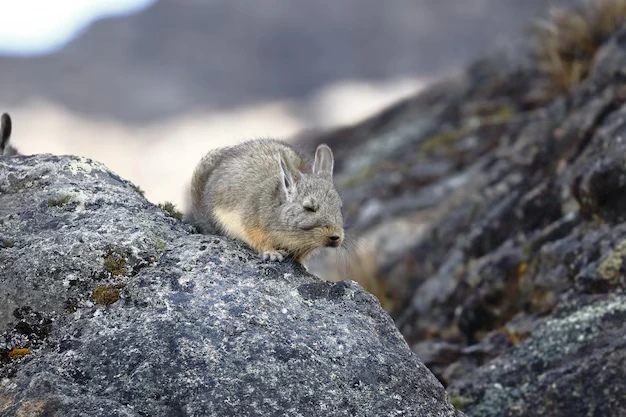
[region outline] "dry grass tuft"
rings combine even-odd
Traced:
[[[157,206],[158,207],[165,211],[173,217],[177,219],[182,221],[183,217],[183,213],[177,209],[174,203],[167,201],[163,203],[158,203]]]
[[[378,298],[382,308],[388,311],[393,311],[396,306],[396,300],[388,293],[386,282],[380,275],[379,262],[377,255],[378,251],[375,242],[367,239],[362,239],[357,242],[353,242],[354,248],[340,255],[337,261],[336,268],[328,279],[334,281],[338,281],[346,279],[353,280],[359,283],[364,289]]]
[[[570,9],[552,8],[547,19],[535,23],[533,33],[533,54],[538,69],[544,79],[541,86],[543,98],[550,99],[562,94],[568,94],[588,76],[597,52],[603,43],[607,41],[626,21],[626,0],[587,0],[577,7]]]

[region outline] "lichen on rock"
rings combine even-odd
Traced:
[[[581,417],[596,415],[621,417],[626,409],[622,325],[621,298],[626,288],[626,87],[626,0],[600,0],[552,13],[536,36],[496,49],[453,78],[448,78],[356,125],[299,139],[309,148],[327,142],[335,151],[335,173],[355,241],[362,238],[372,259],[365,274],[359,266],[362,254],[354,257],[345,270],[357,271],[353,277],[382,299],[413,351],[450,390],[451,399],[470,416],[524,416]],[[322,276],[337,276],[334,259],[322,259],[311,267]],[[610,312],[587,321],[579,320],[591,302],[600,311],[611,306]],[[579,328],[578,332],[561,321],[565,310]],[[548,355],[558,351],[560,359]]]
[[[0,158],[0,224],[3,238],[18,242],[12,249],[0,249],[0,348],[20,360],[0,360],[0,414],[38,413],[42,415],[129,416],[285,415],[366,416],[399,415],[458,416],[441,385],[411,351],[378,301],[354,282],[327,283],[308,273],[299,264],[264,262],[242,244],[222,237],[193,234],[193,228],[164,213],[136,192],[135,188],[100,164],[82,158],[38,155]],[[63,210],[47,204],[49,195],[63,195],[72,189],[81,191],[80,210]]]

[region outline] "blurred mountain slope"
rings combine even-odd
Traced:
[[[377,0],[309,1],[302,0],[226,1],[161,0],[143,12],[132,16],[98,21],[55,55],[32,58],[0,57],[0,101],[11,106],[18,106],[34,98],[62,104],[72,111],[103,118],[114,118],[129,122],[147,122],[184,113],[232,108],[267,100],[302,98],[330,83],[355,79],[376,81],[407,76],[429,78],[454,69],[483,52],[488,45],[516,36],[530,17],[548,5],[544,0],[457,0],[381,2]],[[573,3],[572,0],[553,0],[549,4]]]

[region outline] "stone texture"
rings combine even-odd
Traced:
[[[622,28],[597,51],[590,76],[569,93],[539,101],[537,92],[544,86],[525,40],[516,48],[504,50],[471,65],[466,71],[355,126],[299,139],[305,146],[326,142],[336,150],[338,183],[354,239],[369,251],[366,255],[376,260],[368,273],[353,276],[380,298],[413,350],[449,389],[453,402],[469,416],[626,416],[623,329],[626,282],[626,95],[623,78],[626,65],[626,28]],[[327,263],[313,265],[316,270],[331,277]],[[399,234],[402,227],[414,230]]]
[[[626,329],[626,296],[596,296],[579,298],[562,306],[547,320],[538,325],[531,339],[503,354],[468,377],[450,386],[450,393],[456,404],[466,404],[467,415],[487,417],[506,416],[586,416],[590,415],[615,416],[626,416],[626,340],[624,336]]]
[[[36,156],[0,158],[0,371],[0,416],[320,416],[458,416],[440,383],[413,354],[378,301],[352,281],[329,283],[314,277],[297,264],[263,262],[241,244],[216,236],[192,234],[190,228],[148,202],[133,186],[98,163],[79,157]]]

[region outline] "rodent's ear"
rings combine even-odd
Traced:
[[[323,144],[318,146],[315,155],[315,159],[313,165],[313,173],[318,175],[327,177],[332,179],[333,172],[334,160],[333,154],[330,148],[327,145]]]
[[[0,130],[0,156],[4,153],[5,148],[8,143],[11,134],[12,128],[12,122],[10,117],[6,112],[0,116],[1,121]]]
[[[279,163],[281,175],[281,183],[287,196],[294,189],[297,178],[298,177],[294,177],[294,171],[289,161],[287,160],[282,152],[280,152],[279,157]]]

